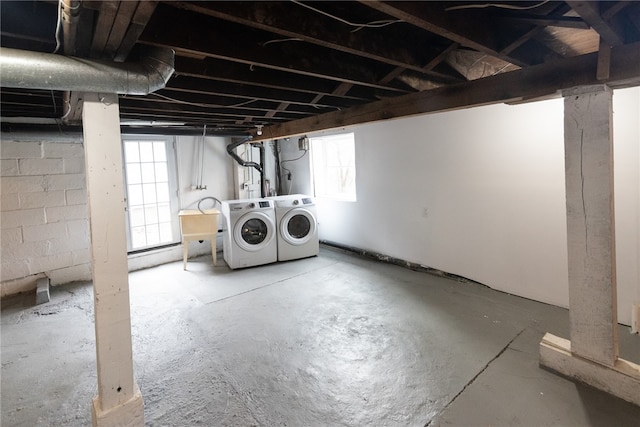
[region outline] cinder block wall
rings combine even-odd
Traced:
[[[53,285],[79,280],[91,280],[89,224],[87,212],[83,147],[80,140],[63,141],[13,140],[2,135],[0,162],[1,202],[0,206],[1,250],[0,290],[2,296],[33,289],[37,280],[47,275]]]

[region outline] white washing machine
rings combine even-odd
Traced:
[[[312,197],[304,195],[287,195],[274,198],[275,204],[276,219],[278,228],[277,249],[278,247],[278,261],[284,261],[309,257],[318,255],[319,251],[319,244],[317,212],[314,199]]]
[[[245,199],[243,200],[230,200],[222,202],[223,228],[223,251],[224,259],[231,269],[242,268],[277,262],[277,245],[274,201],[261,199]]]

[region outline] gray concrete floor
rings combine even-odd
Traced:
[[[498,292],[477,284],[462,282],[373,261],[323,246],[319,257],[235,271],[222,264],[214,268],[208,256],[191,260],[184,272],[181,261],[130,274],[134,358],[137,380],[144,397],[147,426],[443,426],[447,425],[524,426],[558,425],[640,426],[640,408],[539,368],[537,360],[538,343],[546,331],[568,338],[568,311]],[[53,288],[50,303],[33,307],[34,295],[12,297],[3,301],[1,318],[2,358],[2,426],[85,426],[91,424],[90,401],[97,394],[91,285],[84,283]],[[640,338],[620,327],[621,357],[640,363]]]

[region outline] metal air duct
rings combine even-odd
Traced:
[[[145,56],[138,63],[118,63],[85,59],[45,53],[6,48],[0,49],[0,83],[2,87],[101,93],[109,93],[135,95],[145,95],[164,88],[174,71],[174,53],[172,49],[153,47],[148,49]]]

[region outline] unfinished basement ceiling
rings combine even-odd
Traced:
[[[121,123],[126,131],[173,133],[202,132],[205,124],[207,135],[254,135],[259,127],[276,137],[301,131],[340,126],[344,122],[342,114],[356,115],[369,104],[376,111],[380,100],[407,99],[416,92],[457,93],[461,83],[478,81],[547,64],[547,75],[558,74],[573,74],[575,65],[562,67],[571,58],[594,53],[605,62],[609,46],[635,48],[640,40],[640,1],[623,1],[395,2],[366,1],[332,2],[272,1],[246,2],[164,1],[1,1],[1,46],[5,47],[111,61],[137,61],[147,45],[175,49],[175,72],[165,88],[146,96],[120,96]],[[24,130],[71,131],[80,129],[82,94],[1,87],[2,130],[8,132]],[[396,117],[416,112],[393,103],[393,112],[381,112],[379,118]],[[630,70],[640,77],[640,65],[633,56]],[[61,23],[56,41],[59,4]],[[534,95],[545,96],[543,87]],[[363,115],[361,122],[373,120]],[[359,122],[357,117],[344,124]]]

